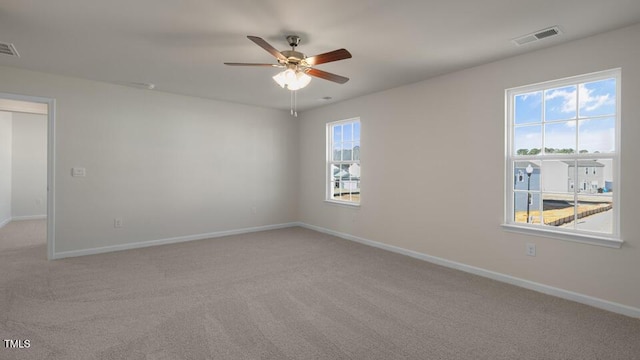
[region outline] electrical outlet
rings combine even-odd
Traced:
[[[121,218],[115,218],[114,221],[114,228],[122,228],[123,226],[123,219]]]
[[[526,255],[529,256],[536,256],[536,245],[532,243],[526,243]]]

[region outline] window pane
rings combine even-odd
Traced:
[[[572,220],[574,213],[574,203],[575,197],[574,193],[575,185],[573,179],[573,172],[575,161],[551,160],[542,162],[543,179],[542,183],[543,211],[543,221],[545,225],[554,226],[560,226]]]
[[[339,174],[338,174],[341,180],[348,180],[350,175],[349,174],[349,165],[347,164],[340,164],[339,167]]]
[[[343,188],[343,183],[340,181],[336,181],[335,183],[335,187],[333,193],[333,198],[340,201],[345,192]]]
[[[354,140],[359,141],[360,139],[360,124],[361,123],[357,122],[355,123],[354,124]]]
[[[519,161],[514,163],[514,190],[525,190],[529,189],[535,191],[540,191],[540,161]]]
[[[574,195],[565,193],[542,193],[543,201],[543,221],[544,225],[555,227],[566,226],[573,220],[574,214]]]
[[[339,174],[340,170],[339,167],[333,164],[331,166],[331,178],[333,181],[338,180],[339,180]]]
[[[337,200],[352,201],[359,201],[360,185],[360,167],[356,164],[342,164],[333,168],[334,176],[333,180],[334,182],[333,198]]]
[[[338,166],[332,164],[331,167],[331,175],[330,180],[331,194],[332,198],[335,198],[337,194],[338,195],[339,195],[340,183],[340,170]]]
[[[596,193],[598,194],[584,195],[578,195],[578,219],[574,227],[579,230],[583,230],[606,233],[611,233],[613,230],[613,224],[612,195],[605,193]]]
[[[360,159],[360,142],[358,141],[354,143],[353,152],[353,160],[355,160],[359,161]]]
[[[333,147],[333,161],[341,161],[342,159],[342,150],[340,145],[338,144],[334,144]]]
[[[564,223],[557,226],[597,232],[609,233],[613,233],[613,213],[612,209],[613,201],[613,171],[611,159],[600,159],[598,160],[578,160],[577,180],[575,184],[578,202],[577,211],[578,220],[577,222],[572,218],[565,219]],[[574,174],[576,161],[570,167],[571,174]]]
[[[572,119],[576,117],[576,89],[576,85],[546,90],[545,93],[545,121],[550,121]]]
[[[349,172],[352,178],[352,179],[356,179],[359,180],[360,178],[360,165],[356,163],[352,164],[351,164],[349,168]]]
[[[579,85],[579,109],[580,117],[600,116],[605,115],[611,115],[615,114],[616,106],[616,84],[615,79],[608,79],[604,80],[581,84]]]
[[[347,124],[344,124],[343,127],[343,141],[353,141],[353,124],[351,123]]]
[[[578,180],[576,184],[578,194],[593,194],[610,193],[609,191],[605,191],[609,183],[609,189],[613,180],[612,159],[602,159],[600,160],[578,160]]]
[[[574,153],[576,148],[576,121],[568,121],[564,122],[547,124],[544,125],[545,131],[545,153],[549,154],[556,153]]]
[[[539,124],[532,126],[524,126],[516,127],[514,131],[515,135],[513,147],[516,155],[535,155],[540,153],[542,142],[542,138],[541,134],[542,128]]]
[[[603,119],[579,120],[578,139],[578,148],[580,149],[580,153],[611,153],[615,151],[615,118],[607,118]]]
[[[336,143],[341,142],[342,140],[342,125],[334,125],[333,128],[333,142]]]
[[[529,223],[540,224],[540,193],[523,191],[518,191],[514,193],[514,221],[517,223]]]
[[[515,110],[514,123],[519,124],[541,122],[542,118],[542,91],[530,93],[515,96],[515,104],[514,102]]]
[[[542,191],[547,192],[573,194],[573,189],[570,181],[572,178],[573,164],[576,163],[572,160],[547,160],[542,162],[543,179],[542,180]]]
[[[344,143],[342,153],[342,160],[352,160],[353,143],[349,142],[348,143]]]

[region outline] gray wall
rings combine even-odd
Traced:
[[[11,167],[12,135],[12,113],[3,111],[0,111],[0,226],[5,225],[11,218]]]
[[[13,113],[12,162],[12,169],[11,174],[12,178],[11,187],[12,194],[11,201],[12,219],[42,217],[46,216],[47,186],[47,119],[46,115],[20,113]]]
[[[640,60],[640,25],[630,27],[457,72],[414,84],[323,107],[303,114],[300,129],[301,172],[300,220],[309,224],[575,292],[640,308],[640,223],[636,220],[640,195],[634,184],[640,176],[640,120]],[[625,243],[620,250],[548,238],[506,232],[502,229],[504,196],[505,89],[513,87],[608,69],[622,67],[622,114],[621,235]],[[361,120],[362,199],[360,208],[338,206],[323,202],[325,191],[325,123],[359,116]],[[398,191],[396,178],[387,175],[399,169],[413,175],[404,179],[407,191]],[[534,242],[537,246],[537,257],[525,257],[525,242]]]
[[[115,85],[5,67],[0,67],[0,92],[56,98],[55,239],[55,253],[131,245],[142,242],[291,222],[297,219],[297,190],[298,156],[298,120],[281,111],[136,89]],[[86,177],[71,177],[71,167],[86,167]],[[114,228],[115,217],[123,217],[123,228]]]

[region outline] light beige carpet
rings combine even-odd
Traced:
[[[0,359],[442,359],[640,359],[640,319],[634,319],[398,255],[301,228],[292,228],[48,262],[44,243],[0,250],[0,336],[4,339],[30,339],[30,349],[0,349]]]
[[[46,244],[46,220],[26,220],[24,221],[14,221],[10,222],[0,229],[0,251],[7,250],[15,250],[36,245],[42,245]],[[43,255],[46,257],[46,249]]]

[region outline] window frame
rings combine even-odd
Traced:
[[[362,123],[359,116],[352,118],[330,122],[326,123],[326,155],[325,178],[325,202],[353,207],[360,207],[361,201],[361,197],[359,201],[337,200],[332,197],[333,188],[336,180],[332,179],[333,175],[330,167],[335,164],[351,164],[356,163],[361,169],[361,159],[355,160],[349,160],[347,161],[343,160],[337,161],[333,160],[333,127],[336,125],[341,125],[351,123],[358,123],[360,128],[360,143],[361,145]],[[361,175],[360,177],[359,183],[361,180]]]
[[[612,69],[533,84],[511,88],[505,90],[505,152],[504,217],[502,226],[504,230],[539,236],[616,248],[620,248],[623,242],[620,236],[620,190],[621,122],[621,68]],[[615,149],[613,153],[580,153],[577,142],[575,152],[571,154],[560,154],[556,153],[531,155],[519,155],[514,152],[515,126],[513,117],[515,113],[515,96],[540,91],[544,94],[546,90],[614,78],[616,82],[615,127]],[[578,229],[552,228],[537,224],[517,223],[513,218],[515,193],[513,188],[514,162],[554,160],[571,160],[576,161],[576,166],[579,160],[597,160],[600,159],[610,160],[613,168],[612,221],[612,233],[600,233]],[[574,182],[573,193],[575,197],[579,196],[575,183],[576,179],[568,179]],[[541,149],[545,149],[544,136],[544,131],[542,131]],[[579,115],[576,111],[576,122],[580,119]],[[578,176],[578,165],[574,173]],[[544,97],[542,113],[544,117]],[[538,192],[542,195],[542,187]],[[541,125],[546,123],[542,120]]]

